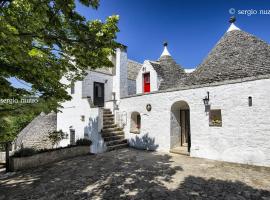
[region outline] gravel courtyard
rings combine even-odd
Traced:
[[[2,173],[0,175],[0,199],[18,199],[22,200],[37,199],[89,199],[93,200],[98,199],[136,199],[141,200],[146,199],[165,200],[205,199],[210,200],[221,199],[230,200],[259,199],[270,200],[270,168],[256,167],[220,162],[177,155],[143,151],[131,149],[123,149],[98,155],[93,155],[83,156],[63,161],[35,169],[22,172],[15,173],[8,176]]]

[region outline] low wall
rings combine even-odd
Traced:
[[[90,147],[88,146],[77,146],[75,147],[65,148],[57,150],[42,153],[36,154],[32,156],[26,157],[11,157],[10,160],[10,169],[11,171],[15,171],[32,168],[36,167],[61,160],[78,156],[82,155],[86,155],[91,152],[90,151]]]
[[[2,163],[6,163],[6,152],[0,152],[0,165]],[[10,151],[9,154],[10,156],[13,155],[13,151]]]
[[[3,152],[0,152],[0,163],[5,163],[6,161],[6,155],[5,154],[7,153]]]

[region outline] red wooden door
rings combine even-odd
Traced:
[[[150,92],[150,73],[146,73],[144,74],[143,74],[144,88],[144,93],[149,92]]]

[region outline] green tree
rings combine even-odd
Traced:
[[[32,120],[33,120],[36,115],[35,113],[29,113],[27,114],[22,114],[15,116],[9,116],[1,117],[0,120],[0,141],[3,142],[8,141],[12,141],[21,130]]]
[[[52,148],[57,147],[57,146],[61,140],[66,138],[66,134],[61,130],[57,131],[50,132],[48,135],[48,138],[52,145]]]
[[[57,110],[61,102],[71,99],[66,90],[70,86],[59,82],[64,77],[73,82],[82,79],[88,69],[93,69],[104,66],[112,67],[112,64],[108,58],[119,45],[115,40],[118,29],[117,25],[118,21],[118,16],[111,16],[107,18],[105,22],[98,20],[88,21],[76,11],[76,2],[93,9],[97,9],[99,5],[99,0],[0,0],[0,99],[14,98],[19,100],[26,97],[37,97],[39,101],[35,104],[28,104],[20,103],[12,104],[0,103],[0,140],[9,140],[16,135],[14,131],[22,130],[24,123],[19,123],[18,120],[29,121],[33,117],[32,112],[36,115],[42,111],[48,112],[52,110]],[[8,79],[12,77],[24,82],[31,89],[19,89],[10,84]],[[14,123],[22,126],[14,128]]]
[[[82,78],[88,68],[94,69],[103,66],[113,66],[108,56],[114,53],[114,49],[120,45],[115,41],[118,30],[117,24],[118,22],[118,16],[111,16],[104,22],[97,20],[88,21],[76,11],[76,0],[0,0],[0,10],[1,8],[0,20],[0,98],[21,98],[27,95],[32,95],[39,96],[41,102],[46,102],[46,106],[50,109],[56,109],[63,101],[71,99],[66,91],[67,85],[60,83],[61,78],[65,77],[69,80],[78,80]],[[21,112],[28,110],[31,106],[18,104],[10,106],[0,104],[0,111],[8,113]],[[32,89],[31,91],[24,89],[16,89],[6,80],[11,77],[15,77],[26,82]],[[97,9],[99,5],[99,0],[79,0],[78,2],[85,6]]]

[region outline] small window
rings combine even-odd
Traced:
[[[70,145],[75,145],[76,144],[75,141],[75,130],[74,129],[70,129]]]
[[[252,107],[252,97],[250,95],[248,98],[248,103],[249,107]]]
[[[222,125],[222,118],[221,111],[220,109],[216,109],[214,110],[210,110],[209,115],[209,126],[216,126],[221,127]]]
[[[71,85],[71,94],[74,94],[75,92],[75,84],[72,80]]]
[[[130,131],[132,133],[138,134],[140,133],[141,125],[141,117],[139,113],[138,112],[134,112],[131,114],[131,118]]]
[[[85,116],[83,115],[81,115],[81,121],[85,122],[83,121],[85,121]]]

